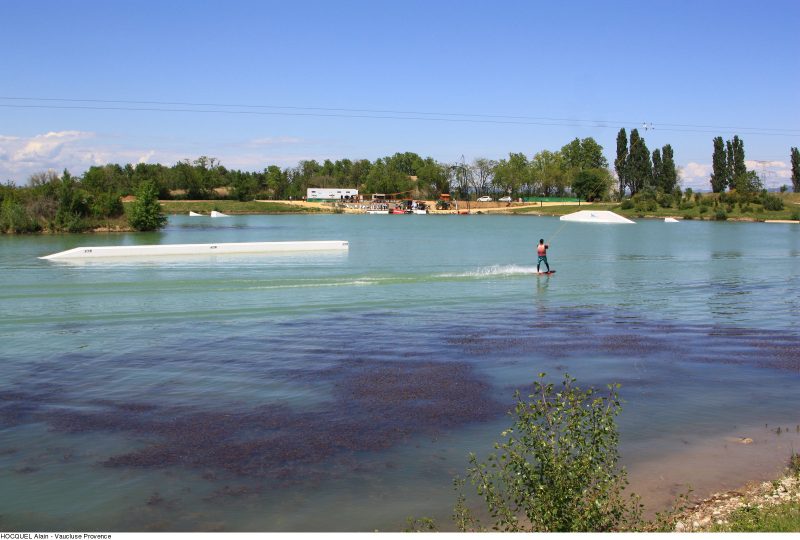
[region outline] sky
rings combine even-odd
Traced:
[[[708,189],[714,136],[743,138],[748,166],[761,174],[769,187],[790,184],[790,147],[800,147],[800,0],[544,1],[397,1],[77,0],[1,0],[0,65],[0,182],[26,183],[31,174],[51,169],[80,174],[93,164],[146,162],[168,164],[205,155],[218,158],[228,168],[257,171],[271,165],[294,166],[301,160],[371,159],[408,151],[448,163],[479,158],[499,159],[519,151],[530,157],[542,150],[557,150],[575,138],[593,137],[613,164],[618,129],[639,129],[651,151],[671,143],[684,187]]]

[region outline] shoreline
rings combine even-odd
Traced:
[[[626,467],[631,490],[640,496],[648,515],[669,510],[679,494],[691,489],[689,500],[691,508],[701,505],[723,493],[738,493],[746,491],[747,486],[771,481],[782,475],[793,452],[800,448],[800,424],[786,425],[778,424],[741,426],[714,434],[688,434],[678,444],[674,441],[664,440],[665,446],[672,445],[661,454],[639,461],[633,459]],[[633,458],[636,452],[635,448],[622,449],[623,461],[626,454]],[[780,434],[776,429],[782,425]]]

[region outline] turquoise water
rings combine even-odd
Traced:
[[[506,424],[514,388],[525,388],[541,370],[558,379],[565,370],[587,385],[620,382],[626,403],[620,423],[624,464],[636,471],[741,434],[756,433],[759,453],[781,455],[790,435],[772,436],[771,427],[800,425],[800,330],[800,231],[796,225],[739,223],[641,221],[635,225],[564,224],[555,218],[524,216],[236,216],[219,220],[173,216],[164,232],[148,234],[0,237],[0,492],[0,528],[22,530],[400,530],[409,515],[447,519],[454,501],[450,480],[465,469],[467,452],[487,450]],[[75,265],[38,260],[40,256],[84,245],[269,241],[282,240],[349,240],[350,252],[108,261]],[[669,480],[714,489],[714,458]],[[550,242],[551,277],[535,276],[535,245],[541,236]]]

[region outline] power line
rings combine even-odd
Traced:
[[[279,105],[266,105],[123,100],[56,98],[38,98],[11,96],[0,96],[0,100],[13,101],[26,101],[35,103],[0,103],[0,107],[16,109],[44,109],[109,110],[147,112],[198,113],[245,115],[380,119],[464,123],[609,128],[616,128],[641,124],[630,121],[543,117],[519,115],[494,115],[474,113],[459,113],[346,108],[310,107]],[[645,121],[642,125],[646,131],[654,130],[676,132],[716,133],[720,130],[739,130],[744,135],[759,135],[792,137],[800,135],[800,129],[782,128],[765,128],[664,123],[660,125]],[[69,105],[49,103],[74,103]],[[77,105],[84,102],[91,105]]]

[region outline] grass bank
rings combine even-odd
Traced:
[[[745,487],[740,490],[717,494],[677,516],[674,521],[674,530],[678,532],[800,532],[800,475],[795,471],[790,470],[784,477],[771,481]]]
[[[508,210],[514,214],[525,214],[559,216],[583,209],[602,210],[609,210],[631,219],[672,217],[685,220],[749,221],[756,222],[770,220],[783,220],[796,221],[800,220],[800,194],[793,193],[773,194],[783,201],[783,208],[779,210],[771,210],[756,202],[742,202],[727,194],[703,194],[698,197],[669,206],[663,206],[653,201],[636,204],[626,201],[622,203],[595,203],[585,208],[573,206],[558,206],[526,207]]]
[[[187,200],[161,200],[163,211],[167,214],[188,214],[190,211],[207,214],[213,210],[228,214],[273,214],[296,213],[329,213],[323,208],[282,202],[218,200],[199,200],[195,201]]]

